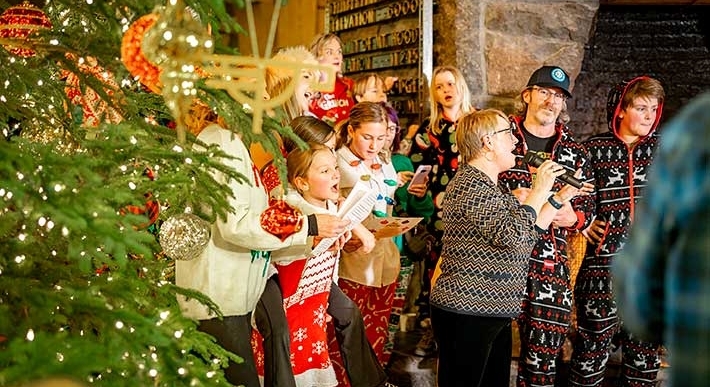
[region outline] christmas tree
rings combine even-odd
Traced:
[[[174,286],[170,278],[171,257],[165,255],[157,238],[161,222],[179,218],[188,209],[207,222],[227,213],[229,192],[211,177],[215,170],[239,180],[240,174],[224,168],[217,158],[224,156],[218,149],[195,150],[192,135],[182,139],[174,130],[175,110],[159,93],[151,92],[151,67],[131,55],[136,50],[124,40],[134,22],[146,15],[160,12],[165,3],[157,0],[58,0],[17,3],[0,0],[0,64],[0,123],[5,139],[0,141],[0,285],[0,386],[13,386],[38,380],[65,377],[84,385],[131,386],[227,385],[220,370],[231,356],[209,336],[196,330],[196,323],[181,316],[175,295],[194,297],[213,307],[205,297]],[[261,133],[251,133],[252,115],[223,90],[211,89],[199,80],[189,98],[202,100],[223,118],[226,126],[240,134],[247,144],[257,140],[278,156],[273,131],[284,132],[275,119],[265,116]],[[228,35],[242,31],[227,11],[242,4],[214,0],[192,1],[185,3],[204,27],[209,26],[215,53],[236,54],[226,43]],[[138,78],[127,67],[143,70]]]

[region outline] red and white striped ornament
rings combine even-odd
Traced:
[[[18,44],[8,44],[4,45],[5,49],[15,55],[22,57],[31,57],[37,54],[34,49],[28,47],[27,41],[32,40],[32,35],[41,29],[50,29],[52,26],[51,22],[45,13],[27,0],[22,3],[7,9],[0,16],[0,38],[16,40]]]

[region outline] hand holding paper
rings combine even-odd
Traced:
[[[376,200],[376,193],[370,190],[367,185],[358,182],[345,200],[340,206],[337,216],[344,220],[349,220],[350,224],[345,231],[350,231],[356,224],[360,224],[371,212]],[[323,238],[313,249],[311,255],[318,255],[326,251],[337,241],[338,237],[332,237],[330,238]]]

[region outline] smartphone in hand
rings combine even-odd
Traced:
[[[431,171],[432,167],[431,165],[420,165],[417,169],[415,173],[410,182],[410,185],[422,184],[425,183],[426,179]]]

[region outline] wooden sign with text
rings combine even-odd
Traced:
[[[383,78],[390,77],[399,78],[388,94],[388,100],[397,111],[403,128],[410,124],[419,123],[424,109],[423,101],[427,98],[427,81],[422,81],[422,3],[432,0],[330,0],[327,4],[327,13],[326,28],[340,37],[343,43],[343,72],[354,80],[368,72],[375,72]]]

